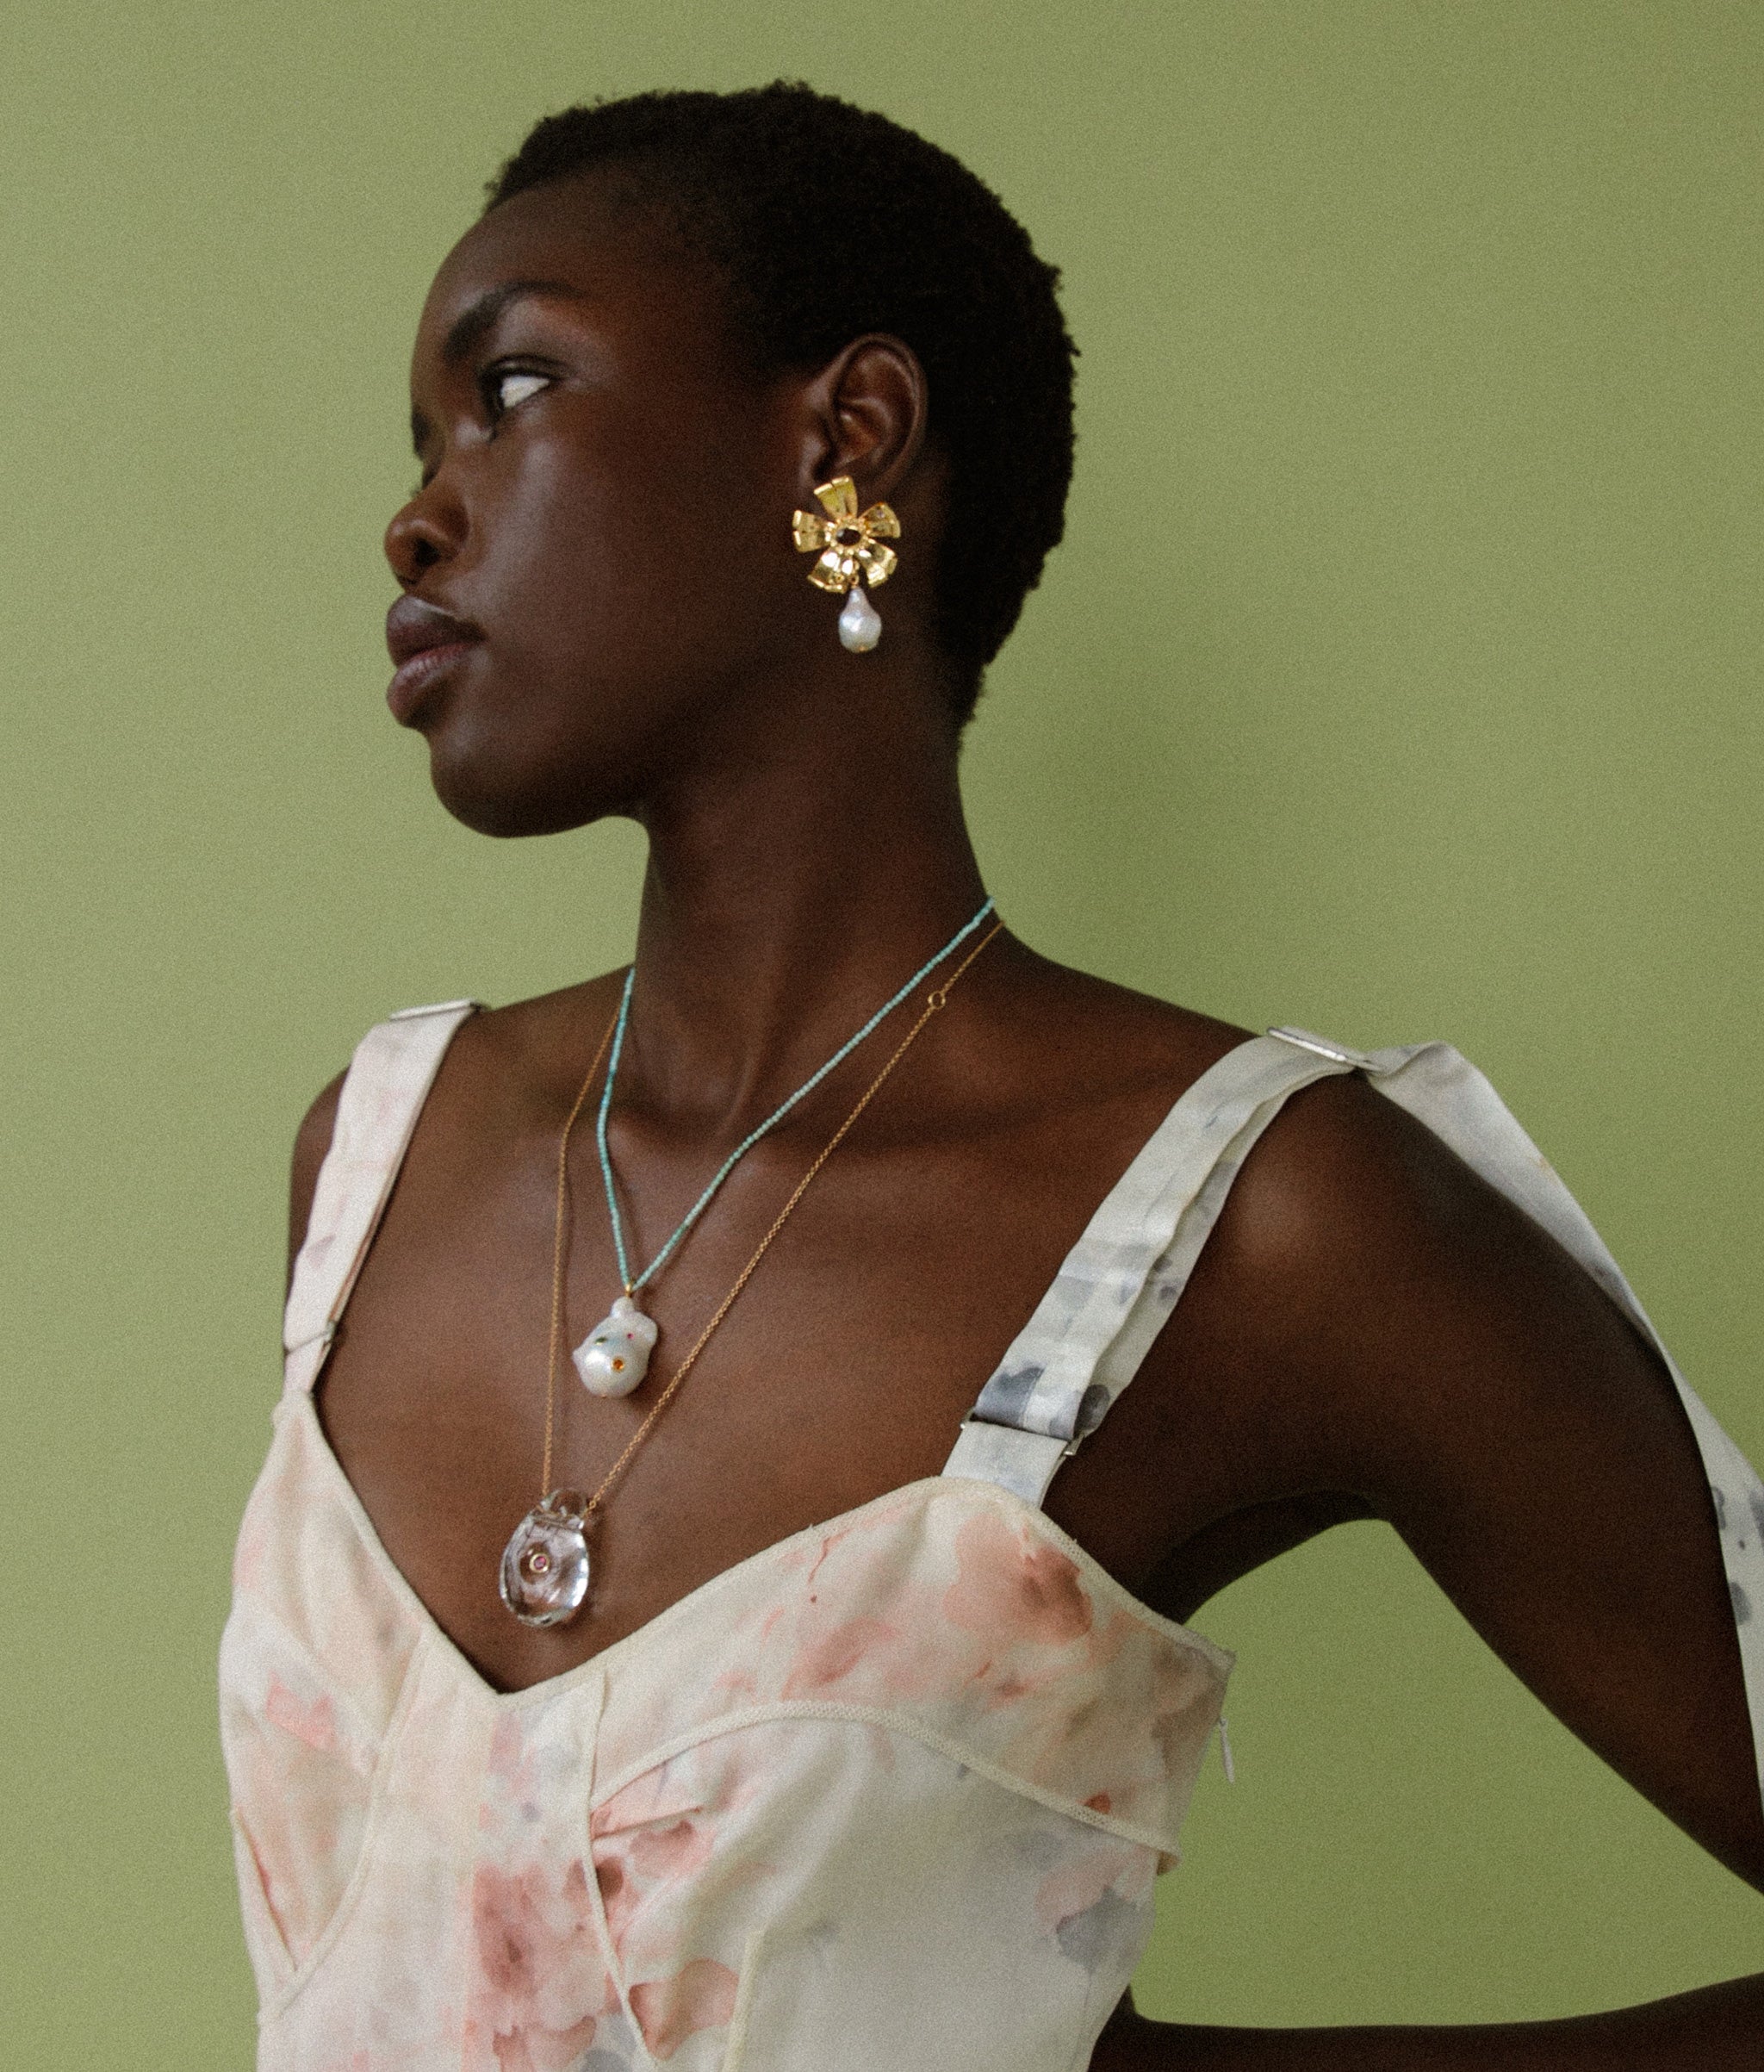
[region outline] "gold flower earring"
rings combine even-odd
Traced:
[[[881,621],[861,584],[880,587],[896,569],[898,556],[884,541],[901,537],[899,522],[890,505],[879,501],[860,514],[854,482],[848,475],[816,487],[814,494],[826,514],[798,509],[792,516],[792,532],[797,551],[818,554],[808,580],[823,591],[848,596],[837,624],[841,644],[851,653],[866,653],[876,646],[881,636]]]

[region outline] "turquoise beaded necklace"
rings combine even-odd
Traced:
[[[597,1148],[623,1295],[614,1303],[612,1311],[574,1352],[572,1360],[586,1387],[598,1396],[627,1395],[642,1382],[659,1329],[638,1307],[634,1298],[666,1266],[739,1162],[866,1039],[942,962],[980,927],[995,907],[989,896],[972,917],[885,1002],[836,1051],[736,1145],[646,1267],[632,1274],[606,1132],[616,1075],[626,1032],[635,979],[634,963],[625,980],[596,1121]]]

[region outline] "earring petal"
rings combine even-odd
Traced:
[[[841,476],[816,488],[814,494],[837,526],[855,521],[858,507],[854,483],[849,476]]]
[[[898,564],[898,557],[892,549],[885,544],[866,541],[856,550],[855,558],[862,572],[863,578],[872,588],[879,587],[887,581]]]
[[[842,594],[851,588],[856,577],[853,557],[829,545],[809,573],[809,581],[817,587],[833,594]]]
[[[817,551],[829,544],[835,530],[827,520],[816,513],[798,509],[792,513],[792,532],[797,550],[803,552]]]
[[[901,527],[897,515],[890,505],[879,501],[865,512],[858,523],[866,533],[879,538],[897,538],[901,536]]]

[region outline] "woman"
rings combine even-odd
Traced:
[[[391,524],[393,711],[428,741],[437,792],[467,825],[508,837],[631,816],[651,840],[633,968],[499,1011],[423,1009],[381,1026],[307,1117],[295,1154],[288,1394],[243,1534],[222,1703],[266,2067],[1034,2069],[1753,2065],[1764,2030],[1764,1977],[1583,2022],[1481,2030],[1227,2032],[1143,2022],[1125,1995],[1230,1663],[1178,1622],[1227,1582],[1341,1519],[1383,1517],[1544,1703],[1737,1875],[1764,1888],[1764,1820],[1748,1691],[1764,1491],[1669,1369],[1585,1223],[1477,1077],[1440,1048],[1363,1058],[1298,1031],[1263,1038],[1052,964],[998,928],[964,827],[956,755],[982,676],[1057,538],[1071,456],[1071,353],[1046,268],[994,198],[949,158],[878,117],[786,87],[612,103],[540,124],[431,289],[412,369],[420,488]]]

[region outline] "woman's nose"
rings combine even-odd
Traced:
[[[396,579],[407,588],[414,585],[430,568],[457,555],[463,535],[463,516],[455,499],[441,492],[438,477],[418,491],[392,519],[384,535],[383,548]]]

